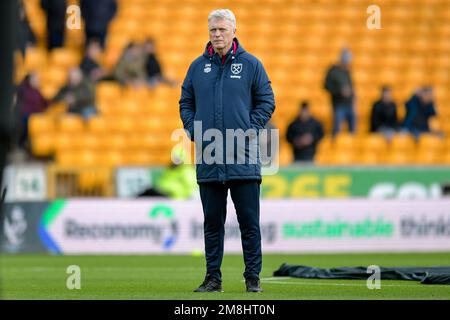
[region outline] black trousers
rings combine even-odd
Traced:
[[[259,220],[260,216],[260,180],[236,180],[223,183],[217,182],[199,183],[200,194],[203,207],[204,219],[204,233],[206,265],[207,273],[221,281],[222,274],[220,269],[223,257],[224,247],[224,242],[227,200],[228,190],[230,190],[231,197],[235,208],[240,229],[244,260],[245,264],[245,271],[243,275],[245,279],[258,278],[262,266],[261,237]]]

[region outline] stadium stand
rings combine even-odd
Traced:
[[[243,46],[262,60],[273,83],[277,106],[273,119],[274,125],[281,130],[280,161],[282,166],[292,162],[291,148],[284,139],[286,127],[297,112],[298,101],[305,99],[311,101],[313,115],[323,123],[327,136],[320,142],[315,164],[326,165],[421,164],[425,165],[450,164],[450,22],[450,0],[381,0],[376,2],[381,8],[381,30],[370,30],[366,27],[367,9],[372,1],[360,0],[263,0],[259,1],[235,0],[225,3],[237,15],[237,35]],[[164,165],[170,159],[171,131],[182,127],[178,112],[179,87],[159,86],[153,89],[134,89],[111,82],[100,82],[96,87],[96,104],[100,113],[85,123],[78,116],[64,115],[64,108],[33,116],[29,125],[33,153],[37,156],[55,156],[55,163],[63,165]],[[101,64],[111,72],[125,46],[131,41],[143,42],[147,38],[154,38],[162,65],[167,76],[181,82],[191,61],[203,52],[207,36],[206,16],[211,10],[225,5],[221,0],[185,0],[120,0],[117,14],[110,25]],[[431,123],[432,129],[442,131],[444,139],[428,135],[421,136],[417,142],[408,136],[400,134],[395,135],[390,143],[378,134],[369,134],[370,109],[382,85],[391,85],[401,120],[404,115],[404,103],[419,86],[430,85],[434,88],[438,116]],[[42,91],[46,97],[51,98],[65,82],[68,70],[80,62],[83,46],[83,31],[68,29],[64,47],[47,52],[45,48],[45,16],[37,0],[26,0],[25,4],[28,17],[39,46],[27,49],[21,72],[37,71],[41,77]],[[328,66],[334,62],[343,46],[349,47],[353,54],[352,73],[354,78],[357,98],[357,133],[352,137],[345,130],[331,141],[331,105],[323,86],[323,79]]]

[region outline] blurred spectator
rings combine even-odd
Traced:
[[[62,47],[64,42],[64,36],[66,20],[65,21],[66,14],[67,0],[41,0],[41,6],[47,15],[47,45],[49,50],[56,48]]]
[[[370,132],[378,132],[384,135],[389,140],[397,130],[398,126],[397,107],[395,103],[392,98],[392,94],[390,86],[383,86],[381,93],[381,98],[373,104],[372,108],[371,119],[371,125]]]
[[[351,53],[348,49],[344,48],[341,52],[340,62],[330,67],[325,78],[324,88],[330,93],[333,110],[333,135],[336,135],[340,130],[340,126],[343,121],[347,121],[350,133],[354,133],[355,129],[354,93],[354,91],[350,71]]]
[[[403,124],[403,128],[408,131],[412,134],[417,138],[421,133],[430,132],[429,121],[430,118],[437,115],[435,108],[432,87],[428,86],[421,88],[407,101],[405,105],[406,109],[406,115]]]
[[[97,40],[91,40],[87,46],[85,55],[80,65],[80,68],[86,76],[88,76],[92,82],[96,82],[103,78],[106,74],[103,68],[99,65],[98,60],[102,50],[100,44]]]
[[[108,26],[110,22],[116,14],[117,10],[117,4],[116,0],[81,0],[80,3],[81,12],[85,22],[85,40],[87,44],[93,39],[98,39],[102,47],[105,47],[105,42]]]
[[[147,39],[144,45],[144,49],[146,57],[146,68],[147,82],[150,87],[153,87],[160,83],[164,83],[172,86],[176,86],[177,82],[169,79],[164,76],[162,70],[161,66],[158,60],[156,55],[155,44],[153,39]]]
[[[316,151],[316,147],[318,143],[323,137],[324,133],[322,124],[310,115],[309,103],[305,101],[301,103],[300,111],[298,116],[288,127],[286,135],[287,141],[292,145],[294,156],[294,161],[313,161]]]
[[[266,131],[267,129],[267,135],[260,135],[259,137],[260,151],[260,155],[261,163],[265,166],[269,166],[272,161],[272,143],[276,143],[279,141],[272,141],[271,129],[272,130],[277,130],[277,128],[273,125],[271,121],[268,121],[264,128]],[[265,145],[265,147],[262,146]]]
[[[39,79],[37,73],[31,73],[25,77],[18,87],[17,90],[17,102],[15,111],[16,121],[16,136],[15,141],[18,146],[29,151],[28,130],[28,121],[30,116],[35,113],[40,113],[45,111],[49,104],[43,96],[39,90]]]
[[[173,151],[172,155],[175,162],[165,169],[159,179],[155,182],[155,186],[147,189],[139,194],[138,197],[164,197],[181,200],[195,197],[198,192],[198,186],[196,178],[196,172],[195,167],[191,164],[187,163],[187,153],[185,149],[181,147],[176,147]]]
[[[113,72],[113,77],[123,85],[140,86],[145,85],[146,81],[146,58],[142,46],[136,43],[130,43],[125,49]]]
[[[36,45],[36,39],[34,34],[30,26],[22,0],[17,2],[18,5],[19,15],[17,33],[18,31],[17,48],[21,51],[23,56],[25,55],[25,51],[27,47]]]
[[[83,73],[80,68],[74,68],[69,71],[69,76],[68,83],[63,87],[60,90],[52,100],[52,102],[65,102],[68,107],[68,112],[82,115],[86,119],[90,117],[96,113],[95,104],[95,98],[94,87],[92,83]]]

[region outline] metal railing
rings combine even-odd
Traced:
[[[115,188],[113,169],[106,167],[74,167],[55,165],[50,165],[48,168],[48,195],[50,199],[73,197],[113,197]]]

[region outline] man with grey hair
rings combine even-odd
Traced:
[[[259,276],[262,265],[261,238],[259,220],[260,210],[261,163],[258,151],[255,158],[251,149],[258,148],[258,135],[272,116],[275,108],[274,97],[270,81],[260,61],[244,50],[235,36],[236,30],[236,20],[234,15],[229,9],[219,9],[211,12],[208,18],[209,41],[203,54],[191,64],[183,83],[180,101],[180,116],[190,139],[195,142],[197,151],[201,150],[203,154],[215,144],[215,161],[197,163],[197,181],[199,185],[204,217],[204,231],[206,266],[206,275],[203,283],[194,292],[222,292],[221,266],[223,255],[228,189],[234,204],[240,228],[245,268],[243,275],[246,281],[246,292],[261,292]],[[225,132],[245,132],[245,144],[232,145],[231,153],[229,147],[224,153],[225,141],[217,143],[216,139],[203,138],[204,132],[211,129],[228,138]],[[253,157],[258,161],[251,161]]]

